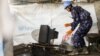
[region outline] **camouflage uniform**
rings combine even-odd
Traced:
[[[79,24],[80,24],[78,29],[76,31],[72,38],[72,40],[74,47],[78,48],[79,47],[84,47],[85,46],[85,42],[83,37],[86,36],[86,35],[89,31],[92,25],[92,20],[89,12],[85,10],[79,6],[74,6],[76,7],[73,7],[71,12],[73,20],[74,20],[71,24],[72,28],[70,29],[74,30],[77,26]]]

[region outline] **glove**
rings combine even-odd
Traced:
[[[71,26],[71,23],[68,23],[64,24],[65,27],[67,27]]]
[[[70,30],[68,32],[67,30],[67,35],[72,35],[70,34],[74,31]]]

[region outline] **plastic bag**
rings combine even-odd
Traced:
[[[72,42],[72,35],[67,35],[66,33],[63,37],[62,42],[62,44],[66,43],[72,46],[73,45]]]
[[[66,33],[63,37],[63,41],[67,41],[69,38],[69,37]]]

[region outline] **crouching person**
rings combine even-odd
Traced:
[[[72,38],[72,42],[74,47],[73,51],[70,53],[69,54],[69,55],[73,55],[84,54],[88,54],[88,51],[85,45],[84,36],[86,36],[89,31],[91,28],[92,24],[92,20],[89,12],[82,8],[83,7],[77,6],[73,6],[71,2],[69,1],[65,1],[64,4],[65,10],[66,10],[71,13],[73,21],[72,23],[67,23],[66,22],[65,27],[71,26],[71,31],[70,29],[67,33],[68,35],[72,35],[71,34],[77,26],[79,23],[79,26]],[[82,50],[80,53],[78,49],[82,49]]]

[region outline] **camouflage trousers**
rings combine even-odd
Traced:
[[[75,33],[72,38],[72,42],[74,46],[74,47],[78,48],[79,47],[84,47],[85,45],[84,36],[86,36],[89,31],[90,30],[92,25],[92,21],[87,21],[87,23],[81,24]]]

